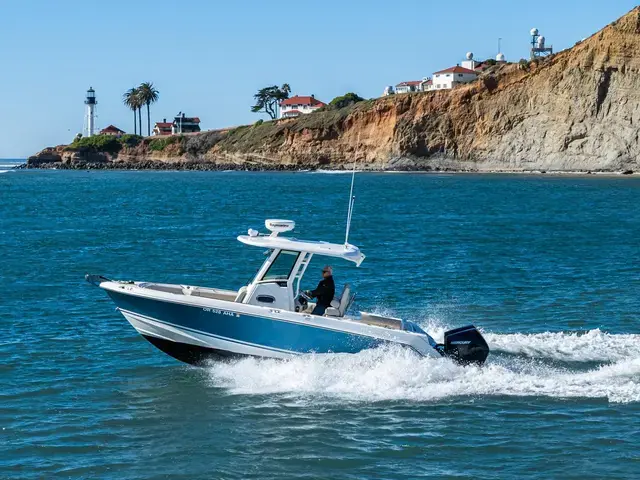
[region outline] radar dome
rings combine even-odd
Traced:
[[[466,54],[466,58],[469,60],[472,60],[474,56],[475,55],[471,52],[469,52]]]
[[[536,28],[532,28],[530,32],[532,36],[535,36],[539,34],[539,30]]]
[[[545,42],[546,40],[544,36],[540,36],[538,39],[538,48],[545,48]]]
[[[496,61],[499,62],[505,62],[505,55],[502,53],[498,53],[496,57]]]
[[[290,220],[278,219],[266,219],[265,222],[265,227],[272,232],[272,237],[274,233],[275,234],[291,231],[295,228],[295,222]]]

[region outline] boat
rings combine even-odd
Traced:
[[[116,281],[100,275],[85,275],[88,282],[103,289],[116,305],[118,310],[139,333],[152,344],[172,357],[190,364],[201,365],[211,360],[246,356],[285,359],[304,354],[352,354],[378,347],[396,345],[409,349],[422,357],[448,357],[462,364],[483,364],[489,353],[489,347],[479,331],[472,325],[448,331],[444,334],[444,342],[439,344],[415,322],[368,312],[351,312],[355,296],[349,284],[344,285],[341,292],[321,316],[312,314],[315,305],[300,287],[313,256],[319,256],[343,260],[360,266],[366,257],[358,247],[347,242],[339,244],[313,240],[300,240],[283,234],[294,231],[295,221],[270,219],[265,221],[266,234],[253,229],[237,237],[242,244],[266,250],[267,256],[251,282],[235,290],[139,281]]]

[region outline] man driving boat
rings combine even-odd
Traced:
[[[322,269],[322,279],[315,290],[305,292],[305,294],[311,298],[317,298],[317,303],[311,314],[322,316],[330,305],[335,295],[335,286],[332,274],[332,267],[328,265]]]

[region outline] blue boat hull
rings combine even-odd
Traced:
[[[120,310],[145,338],[161,350],[181,361],[194,364],[201,363],[204,359],[247,355],[281,357],[309,353],[355,353],[387,343],[382,339],[280,319],[221,310],[180,303],[173,303],[111,291],[107,291]],[[179,332],[180,339],[167,337],[166,332]],[[198,341],[181,341],[182,338],[194,338]],[[148,324],[155,330],[146,330]]]

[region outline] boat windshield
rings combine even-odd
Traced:
[[[293,251],[281,250],[267,271],[261,281],[278,280],[287,280],[291,274],[300,253]]]

